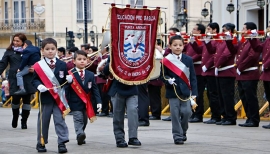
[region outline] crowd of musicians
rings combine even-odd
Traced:
[[[180,59],[175,65],[187,67],[189,83],[182,82],[182,78],[177,76],[177,72],[173,71],[163,63],[160,69],[160,77],[151,80],[147,83],[140,85],[126,85],[113,78],[109,88],[107,83],[112,79],[109,66],[110,60],[110,45],[105,46],[99,53],[97,47],[83,44],[80,48],[73,47],[66,51],[64,47],[57,48],[57,42],[49,37],[42,42],[41,55],[38,48],[34,47],[24,34],[20,33],[14,35],[13,40],[0,62],[0,74],[10,65],[8,78],[9,84],[9,93],[13,97],[12,104],[13,117],[11,126],[16,129],[19,116],[20,98],[23,102],[21,125],[21,129],[27,129],[27,119],[31,111],[30,96],[38,90],[41,94],[40,100],[42,105],[39,115],[38,125],[37,148],[38,152],[47,152],[45,146],[48,142],[48,130],[51,114],[53,114],[58,140],[58,150],[62,153],[68,152],[64,143],[69,142],[68,130],[62,115],[64,111],[61,105],[57,104],[58,95],[62,85],[68,83],[70,90],[67,98],[72,112],[78,145],[85,144],[86,135],[84,131],[87,123],[87,118],[91,119],[83,100],[80,99],[80,95],[72,84],[77,83],[82,86],[79,90],[92,94],[91,101],[96,116],[113,116],[113,127],[117,147],[127,147],[131,145],[140,146],[141,144],[137,137],[138,126],[150,126],[149,120],[161,120],[161,88],[165,84],[167,97],[171,107],[171,116],[162,120],[172,122],[172,131],[175,144],[183,144],[187,139],[186,133],[188,126],[187,122],[194,123],[202,122],[206,124],[225,125],[236,125],[237,114],[234,108],[235,104],[234,98],[236,80],[239,93],[247,118],[245,123],[237,125],[244,127],[258,127],[260,122],[259,109],[259,104],[257,96],[257,85],[259,80],[263,81],[266,98],[270,102],[270,58],[268,53],[270,48],[270,37],[263,42],[258,39],[257,25],[252,22],[245,22],[241,34],[243,39],[235,42],[235,24],[227,23],[220,27],[218,23],[209,23],[206,28],[203,24],[196,24],[187,40],[182,39],[187,37],[181,34],[177,28],[170,28],[169,32],[172,36],[167,47],[163,47],[163,43],[159,38],[156,45],[156,51],[161,53],[168,60]],[[204,104],[203,96],[206,88],[211,112],[211,118],[203,122]],[[128,119],[129,135],[129,143],[125,142],[124,121],[125,115]],[[189,115],[191,109],[190,100],[197,103],[197,108]],[[56,82],[50,83],[43,75]],[[262,127],[270,130],[270,124]],[[258,66],[262,55],[262,66]],[[189,88],[192,93],[189,101]],[[152,115],[149,117],[149,105]],[[54,88],[48,88],[51,83]],[[173,87],[179,87],[176,91]],[[41,140],[45,137],[45,143]],[[188,98],[184,102],[183,98]],[[65,108],[67,104],[63,103]]]

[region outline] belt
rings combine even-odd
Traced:
[[[203,62],[201,61],[197,61],[197,62],[192,63],[194,64],[201,64]]]
[[[259,68],[255,66],[256,67],[251,67],[244,70],[243,72],[249,71],[256,70]]]
[[[229,65],[221,68],[218,68],[218,71],[223,71],[234,67],[234,63],[233,65]]]

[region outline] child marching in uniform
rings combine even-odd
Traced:
[[[195,99],[197,95],[197,81],[192,58],[182,53],[184,46],[184,41],[182,37],[178,35],[171,37],[169,42],[169,46],[173,53],[167,55],[162,61],[161,72],[161,76],[160,74],[161,80],[165,83],[166,91],[166,96],[169,100],[171,117],[172,121],[172,132],[175,145],[176,144],[183,144],[187,139],[186,134],[188,127],[188,121],[192,113],[191,105],[196,104],[193,99]]]
[[[87,123],[87,118],[89,118],[92,123],[95,119],[95,113],[93,109],[92,103],[90,99],[90,95],[92,94],[98,104],[97,105],[98,111],[96,112],[100,112],[101,108],[101,100],[98,88],[95,82],[95,78],[93,73],[87,70],[85,70],[85,66],[87,65],[87,55],[84,51],[80,50],[79,50],[75,52],[74,57],[74,63],[76,67],[69,71],[68,72],[71,76],[72,74],[73,81],[67,90],[67,97],[73,116],[74,125],[76,134],[77,134],[77,141],[78,145],[80,145],[85,144],[85,140],[86,136],[84,131],[86,127]]]
[[[58,137],[58,153],[66,153],[67,151],[65,143],[69,142],[69,135],[67,126],[65,122],[64,116],[70,111],[68,104],[65,98],[65,92],[64,88],[61,88],[66,81],[70,83],[72,82],[72,76],[68,75],[66,63],[56,58],[57,48],[57,42],[51,38],[47,38],[42,41],[42,53],[45,58],[36,63],[33,67],[35,71],[34,76],[32,83],[40,92],[39,100],[40,104],[40,108],[37,127],[37,144],[36,148],[38,152],[46,152],[45,144],[49,143],[48,142],[48,134],[51,116],[52,113],[53,115],[55,130]]]

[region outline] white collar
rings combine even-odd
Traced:
[[[47,63],[50,64],[52,63],[49,61],[53,60],[55,65],[56,61],[56,58],[55,57],[52,59],[50,59],[46,57],[44,57]]]
[[[81,70],[83,71],[83,75],[85,71],[85,70],[86,69],[80,69],[76,67],[75,68],[76,70],[79,74]]]
[[[182,59],[182,53],[178,55],[177,55],[173,53],[172,54],[178,59],[179,56],[179,59]]]

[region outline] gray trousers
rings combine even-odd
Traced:
[[[55,131],[58,137],[58,144],[63,143],[65,143],[69,141],[69,134],[67,126],[60,110],[55,102],[54,103],[42,104],[41,103],[42,117],[42,127],[43,137],[46,145],[48,142],[48,137],[51,114],[53,114],[54,123],[55,129]],[[38,115],[37,130],[37,142],[40,143],[41,134],[40,115],[41,114],[40,111]]]
[[[111,100],[113,104],[113,109],[114,113],[113,120],[113,129],[116,141],[116,142],[120,142],[124,140],[125,140],[124,121],[125,109],[127,109],[128,127],[129,138],[137,138],[138,120],[138,97],[137,95],[127,96],[122,96],[117,93],[116,92],[115,96],[111,97]]]
[[[88,120],[88,118],[86,114],[86,113],[85,109],[84,111],[72,111],[74,124],[75,132],[78,135],[84,133],[84,131],[86,127]]]
[[[30,67],[29,66],[26,66],[22,69],[24,70],[19,70],[21,71],[16,74],[17,82],[17,86],[23,86],[24,88],[23,77],[23,76],[29,73],[29,69]]]
[[[171,117],[172,121],[172,130],[173,138],[174,140],[179,139],[183,139],[183,135],[187,133],[186,132],[188,128],[188,121],[192,113],[191,104],[190,105],[190,100],[185,102],[182,101],[177,98],[170,98],[169,100]]]

